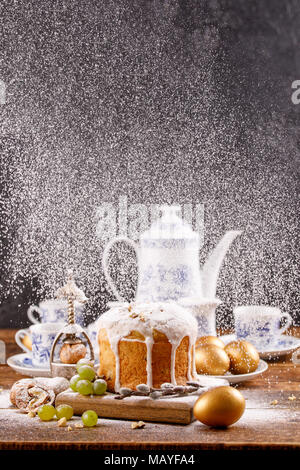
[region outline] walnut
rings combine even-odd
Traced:
[[[66,417],[62,417],[64,418],[59,419],[57,423],[58,426],[61,427],[65,427],[67,425],[67,421]]]
[[[133,422],[131,425],[132,430],[133,429],[137,429],[142,428],[145,426],[145,422],[141,421],[137,422]]]
[[[79,429],[84,428],[84,427],[83,423],[79,422],[76,422],[74,425],[75,428]]]
[[[60,353],[60,359],[62,363],[69,364],[76,364],[78,361],[86,356],[86,348],[84,344],[83,343],[79,343],[71,344],[65,343],[62,347]]]

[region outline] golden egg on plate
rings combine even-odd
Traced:
[[[214,345],[210,344],[199,347],[195,350],[195,359],[196,369],[198,374],[213,375],[224,375],[228,371],[230,366],[230,362],[229,358],[224,349]]]
[[[238,421],[243,414],[245,409],[245,400],[242,394],[235,388],[228,386],[220,386],[222,387],[217,387],[202,394],[197,401],[194,406],[193,412],[196,419],[207,426],[218,427],[226,427]]]
[[[221,339],[215,336],[201,336],[203,337],[199,337],[196,342],[196,348],[204,345],[211,344],[219,347],[224,349],[225,347],[225,345]]]
[[[234,374],[244,374],[254,372],[257,368],[259,364],[259,354],[255,347],[252,344],[245,340],[236,340],[238,341],[233,341],[226,345],[225,350],[228,355],[230,359],[230,371]]]

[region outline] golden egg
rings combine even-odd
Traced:
[[[230,362],[229,358],[224,349],[214,345],[210,344],[199,347],[195,350],[195,359],[196,369],[198,374],[215,375],[224,375],[228,371],[230,366]]]
[[[32,343],[31,339],[29,335],[25,335],[22,339],[22,342],[26,348],[27,347],[30,350],[32,350]]]
[[[222,387],[217,387],[202,394],[195,404],[193,410],[195,418],[199,421],[208,426],[217,427],[226,427],[238,421],[243,414],[245,409],[245,400],[242,394],[235,388],[228,386],[220,386]]]
[[[221,339],[215,336],[201,336],[203,337],[199,337],[196,342],[196,348],[204,345],[211,344],[219,347],[224,349],[225,347],[225,345]]]
[[[259,364],[259,355],[257,350],[252,344],[245,340],[236,340],[238,341],[233,341],[226,345],[225,350],[228,355],[230,359],[230,371],[234,374],[244,374],[254,372],[257,368]]]

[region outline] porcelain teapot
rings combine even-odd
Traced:
[[[181,206],[161,206],[162,216],[152,224],[150,228],[141,234],[139,245],[127,237],[119,237],[112,239],[106,246],[103,254],[102,265],[107,282],[118,301],[124,301],[110,276],[108,263],[109,253],[113,245],[119,242],[124,242],[130,245],[136,252],[138,268],[138,282],[135,301],[142,302],[157,302],[174,301],[184,297],[198,297],[215,298],[218,275],[224,257],[231,243],[241,231],[228,231],[209,256],[201,270],[199,264],[199,258],[200,238],[198,233],[193,231],[190,225],[177,215]]]

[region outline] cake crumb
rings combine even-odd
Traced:
[[[143,322],[145,322],[145,318],[143,314],[142,313],[139,315],[139,319]]]
[[[29,418],[34,418],[36,415],[36,413],[32,411],[29,411],[27,415]]]
[[[289,399],[287,400],[291,401],[295,401],[296,400],[296,396],[294,396],[293,394],[287,398]]]
[[[277,405],[278,404],[278,400],[274,400],[269,404],[272,405]]]
[[[67,429],[68,431],[72,431],[74,429],[69,425]]]
[[[136,429],[143,428],[145,426],[145,422],[141,421],[137,422],[135,422],[131,423],[131,427],[132,429]]]
[[[57,423],[58,426],[61,427],[65,427],[67,425],[67,421],[66,417],[64,417],[60,419],[59,420]]]

